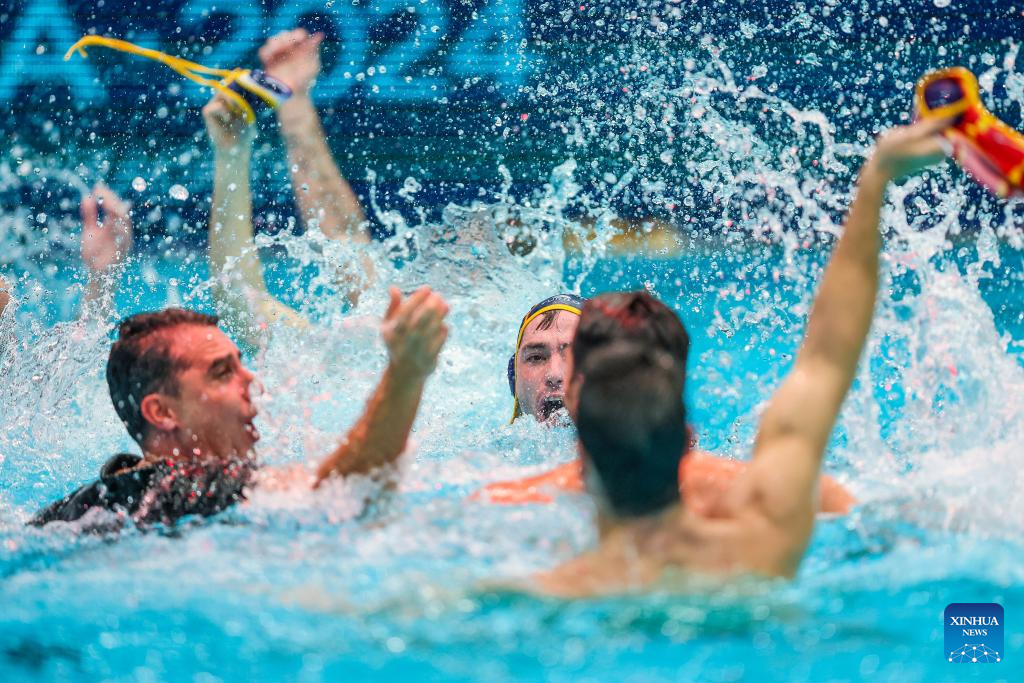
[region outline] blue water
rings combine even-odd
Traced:
[[[801,331],[801,310],[821,262],[820,250],[737,249],[718,243],[666,260],[611,259],[555,276],[542,266],[491,256],[483,270],[534,273],[515,293],[485,278],[474,291],[453,295],[453,336],[429,388],[398,492],[365,508],[363,500],[378,490],[374,481],[345,482],[314,493],[296,488],[255,492],[250,501],[216,517],[144,533],[128,528],[116,540],[79,536],[70,529],[25,529],[22,522],[36,509],[90,477],[113,450],[131,447],[105,398],[100,371],[109,327],[62,321],[74,304],[60,273],[17,311],[18,370],[3,392],[0,459],[0,675],[5,680],[338,680],[809,680],[1017,680],[1024,636],[1014,625],[1024,600],[1018,474],[1010,468],[1019,446],[1003,423],[978,414],[965,441],[981,449],[966,456],[924,435],[962,417],[969,401],[1001,402],[1004,410],[1021,411],[1003,388],[1020,386],[1018,357],[1020,285],[1011,255],[976,281],[968,273],[977,251],[940,252],[909,282],[883,296],[866,368],[844,412],[826,467],[854,490],[864,504],[848,518],[821,521],[797,580],[706,596],[653,596],[567,603],[507,593],[493,584],[550,566],[595,542],[590,508],[583,496],[565,496],[552,506],[495,507],[463,499],[485,482],[537,471],[573,456],[571,432],[527,423],[505,425],[509,402],[501,370],[523,301],[571,281],[584,292],[648,285],[677,308],[694,338],[688,397],[702,446],[726,456],[746,457],[756,422],[756,409],[781,376]],[[266,387],[261,457],[277,465],[315,460],[356,416],[383,356],[372,322],[357,322],[380,301],[371,300],[352,313],[324,312],[324,326],[308,333],[281,331],[268,347],[248,352]],[[950,665],[943,658],[942,610],[950,602],[1002,603],[1007,616],[1005,661],[985,666]],[[116,305],[122,314],[177,301],[202,307],[210,304],[193,286],[206,278],[199,261],[140,258],[123,278]],[[959,379],[922,396],[931,368],[890,367],[886,358],[923,356],[926,322],[953,336]],[[280,258],[271,264],[269,281],[300,275],[304,266]],[[966,348],[966,319],[991,348]],[[391,276],[411,284],[425,277],[414,263]],[[917,449],[894,424],[908,422],[921,434]],[[774,280],[793,258],[801,275]],[[938,300],[953,322],[929,319]],[[1001,355],[1010,365],[991,368],[990,354]],[[455,276],[474,278],[472,265]]]

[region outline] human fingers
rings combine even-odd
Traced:
[[[922,119],[909,127],[916,130],[914,131],[922,137],[936,135],[944,131],[955,123],[957,116],[951,116],[947,117]]]
[[[97,198],[105,213],[109,216],[122,220],[127,218],[129,207],[127,203],[103,182],[98,182],[93,189],[93,195]]]
[[[389,287],[389,296],[390,298],[388,306],[384,316],[384,320],[388,321],[392,319],[397,311],[401,301],[401,297],[400,290],[394,286]]]
[[[426,301],[430,294],[430,288],[426,286],[422,286],[409,295],[401,304],[395,316],[401,319],[406,323],[422,305]]]
[[[410,316],[409,328],[427,334],[431,328],[439,326],[448,312],[448,305],[440,295],[431,292]]]
[[[424,300],[429,294],[429,288],[422,287],[410,295],[403,301],[399,305],[393,316],[388,322],[395,335],[403,337],[407,336],[413,329],[413,319],[417,314]]]
[[[427,349],[431,357],[435,357],[439,354],[445,343],[448,337],[449,329],[446,325],[442,325],[436,333],[432,337]]]
[[[203,108],[202,112],[205,120],[209,123],[220,127],[224,127],[231,124],[235,116],[229,104],[226,100],[220,93],[216,93],[211,99]]]
[[[308,36],[308,32],[302,28],[298,28],[282,32],[275,37],[271,52],[271,57],[276,58],[288,52],[305,41]]]
[[[83,226],[83,232],[88,231],[93,231],[99,229],[98,212],[98,204],[93,194],[83,195],[80,205],[80,214]]]
[[[268,38],[258,52],[260,59],[265,62],[278,54],[283,46],[287,44],[288,40],[292,33],[291,29],[279,32]]]

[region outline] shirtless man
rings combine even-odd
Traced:
[[[509,385],[514,397],[513,420],[525,414],[544,422],[555,421],[565,400],[565,383],[571,363],[570,352],[584,301],[575,295],[560,294],[540,302],[529,311],[521,324],[515,353],[508,363]],[[683,375],[689,347],[689,338],[674,313],[648,295],[619,295],[605,304],[617,309],[619,315],[629,319],[629,325],[620,328],[617,336],[659,347],[678,361],[676,370]],[[514,504],[551,502],[557,491],[583,492],[584,488],[581,459],[575,459],[542,474],[516,481],[498,482],[485,488],[480,496],[493,503]],[[733,481],[749,465],[743,462],[694,451],[680,461],[679,482],[681,492],[694,507],[706,507],[726,491]],[[832,477],[823,474],[821,478],[819,513],[846,514],[856,503],[856,498]]]
[[[842,404],[852,382],[871,323],[878,288],[881,208],[888,183],[942,159],[944,146],[939,135],[952,121],[933,120],[893,129],[879,138],[873,154],[863,166],[843,233],[826,268],[794,366],[763,412],[751,462],[712,507],[691,510],[674,477],[687,442],[686,415],[677,359],[654,345],[619,339],[584,351],[581,359],[574,344],[565,404],[576,421],[587,489],[598,505],[600,541],[596,549],[534,579],[539,591],[569,598],[680,586],[677,580],[698,575],[725,578],[746,574],[774,577],[794,577],[814,528],[816,492],[823,455]],[[583,308],[576,338],[584,338],[591,329],[615,323],[599,296]]]

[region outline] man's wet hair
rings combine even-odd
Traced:
[[[118,338],[112,346],[106,368],[106,375],[109,391],[115,410],[135,441],[143,445],[150,427],[142,415],[141,404],[145,396],[155,392],[176,396],[179,390],[177,375],[185,367],[181,359],[171,354],[171,340],[165,333],[171,329],[183,325],[217,326],[218,317],[178,308],[169,308],[158,312],[146,312],[128,316],[119,326]]]
[[[664,351],[635,340],[619,341],[590,351],[580,372],[585,377],[580,390],[576,419],[578,434],[586,453],[585,468],[593,468],[600,483],[602,492],[613,512],[620,517],[638,517],[655,513],[678,501],[680,497],[678,475],[680,460],[687,448],[688,433],[683,395],[684,374],[673,357]]]
[[[590,299],[584,304],[572,347],[574,372],[579,374],[584,367],[590,354],[617,341],[631,341],[668,354],[677,364],[684,377],[689,347],[688,333],[677,315],[662,302],[646,291],[603,294]]]
[[[601,294],[585,302],[572,347],[575,381],[582,381],[576,423],[581,441],[598,476],[612,509],[621,516],[638,516],[653,513],[679,500],[678,467],[690,443],[683,396],[690,339],[679,317],[662,302],[646,291]]]
[[[536,330],[543,331],[550,329],[553,325],[557,314],[563,311],[559,310],[550,310],[542,314],[539,319]]]

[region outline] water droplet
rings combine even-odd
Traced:
[[[933,0],[934,5],[939,8],[944,8],[950,5],[952,0]]]
[[[137,177],[132,180],[131,186],[134,190],[138,192],[143,192],[147,188],[147,184],[145,180],[141,177]]]
[[[181,201],[185,200],[190,196],[187,188],[179,184],[174,184],[169,189],[169,195],[174,199]]]
[[[407,177],[403,184],[403,190],[405,193],[412,194],[418,192],[422,187],[420,183],[413,177]]]

